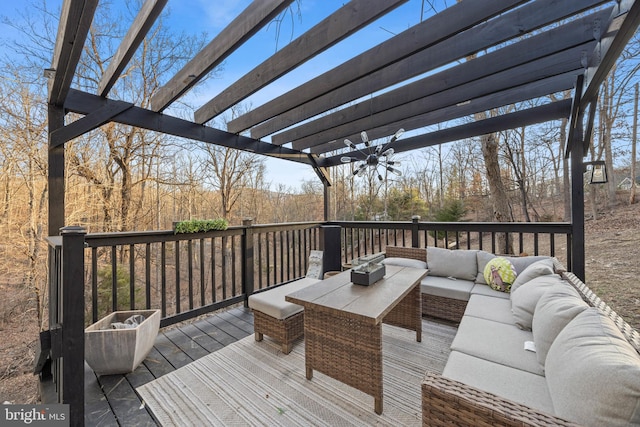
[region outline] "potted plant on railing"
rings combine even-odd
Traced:
[[[211,231],[218,230],[226,230],[228,227],[228,223],[226,219],[222,218],[207,220],[194,219],[175,222],[173,228],[175,234],[186,233],[194,233]]]

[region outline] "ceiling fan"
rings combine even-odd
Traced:
[[[365,130],[361,132],[361,138],[367,150],[366,152],[356,146],[353,142],[348,139],[344,139],[344,144],[348,147],[361,153],[366,157],[363,160],[356,157],[346,156],[341,157],[341,163],[357,163],[352,175],[363,176],[368,166],[375,170],[380,181],[384,180],[378,169],[379,166],[386,170],[399,176],[401,175],[401,171],[393,166],[399,166],[401,162],[392,160],[391,157],[394,153],[394,148],[389,146],[404,134],[404,129],[400,128],[396,132],[387,143],[381,144],[376,146],[372,146]]]

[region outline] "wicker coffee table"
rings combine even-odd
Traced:
[[[286,296],[287,301],[304,306],[304,329],[306,378],[311,380],[316,370],[374,397],[375,412],[381,415],[383,408],[382,342],[382,322],[416,331],[416,340],[420,343],[422,330],[421,315],[420,280],[429,272],[425,269],[391,266],[386,266],[386,276],[369,287],[351,284],[349,271],[328,278],[314,285]]]

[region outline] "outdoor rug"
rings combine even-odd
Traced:
[[[409,426],[421,426],[421,382],[426,370],[442,373],[449,354],[449,348],[455,333],[454,327],[423,320],[423,334],[421,343],[416,342],[414,332],[387,325],[383,325],[383,415],[374,413],[374,398],[316,371],[311,381],[305,378],[304,342],[297,342],[289,356],[281,353],[280,346],[266,337],[262,342],[256,342],[252,335],[136,389],[161,426],[362,426],[370,425]]]

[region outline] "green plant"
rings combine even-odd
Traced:
[[[98,313],[103,314],[111,312],[113,307],[112,302],[113,297],[112,288],[113,284],[112,277],[112,270],[109,265],[108,267],[99,268],[97,280]],[[128,269],[122,266],[118,265],[116,270],[117,310],[127,310],[131,307],[130,294],[130,277]],[[144,308],[144,291],[140,289],[136,289],[135,296],[135,308]]]
[[[460,200],[451,200],[446,202],[443,207],[434,211],[432,220],[438,222],[459,222],[467,212],[462,201]],[[450,236],[443,231],[437,231],[437,239],[443,239],[447,236]],[[430,231],[429,234],[434,237],[434,231]]]
[[[196,219],[192,220],[186,220],[177,222],[174,227],[174,234],[183,233],[193,233],[210,231],[215,230],[226,230],[228,227],[228,223],[226,219],[222,218],[211,220],[200,220]]]

